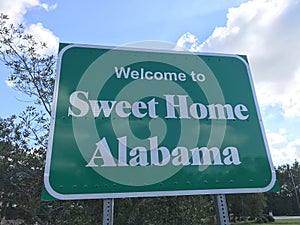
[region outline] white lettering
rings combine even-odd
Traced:
[[[175,114],[175,107],[179,107],[179,118],[191,118],[188,116],[187,99],[188,95],[177,95],[179,104],[177,105],[175,105],[174,100],[174,96],[176,95],[163,95],[166,97],[166,101],[167,115],[165,118],[177,118]]]
[[[109,117],[116,102],[117,101],[105,101],[89,100],[89,101],[94,117],[98,117],[99,115],[102,110],[105,117]],[[98,102],[99,102],[101,106],[100,108]],[[109,102],[110,104],[112,106],[109,106]]]
[[[156,113],[156,105],[159,103],[155,101],[155,98],[154,98],[147,103],[148,104],[149,112],[149,117],[153,118],[157,118],[158,116]]]
[[[134,147],[130,150],[127,146],[127,136],[122,136],[124,137],[117,138],[118,142],[118,149],[116,158],[117,164],[116,164],[110,148],[105,138],[96,143],[96,148],[86,167],[97,167],[99,166],[104,167],[145,166],[164,166],[171,164],[174,166],[185,166],[189,165],[193,166],[206,165],[211,165],[216,166],[223,165],[237,165],[241,164],[239,156],[239,150],[235,147],[229,146],[222,150],[217,147],[196,147],[188,150],[185,146],[178,146],[173,149],[169,149],[165,146],[158,146],[158,137],[156,136],[148,138],[149,142],[148,148],[145,146],[138,146]],[[148,149],[151,153],[147,154]]]
[[[248,119],[249,115],[243,115],[242,112],[248,112],[248,110],[246,106],[241,104],[239,104],[235,106],[234,110],[236,115],[238,119],[243,120],[244,120]]]
[[[130,166],[146,166],[150,163],[147,162],[147,149],[143,147],[136,147],[132,149],[129,154],[131,155],[129,156],[134,156],[129,162]]]
[[[206,107],[203,104],[199,103],[195,103],[190,106],[190,113],[193,118],[198,119],[203,119],[207,117],[207,111]],[[199,114],[197,108],[199,108]]]
[[[117,139],[118,141],[118,166],[128,166],[127,161],[127,139],[125,135],[124,137],[122,137]]]
[[[224,159],[224,163],[225,165],[229,165],[233,164],[235,165],[239,165],[241,162],[239,158],[238,149],[234,147],[228,147],[223,150],[223,155],[227,157],[225,158]]]
[[[130,110],[127,112],[123,111],[126,109],[131,109],[131,106],[129,102],[125,101],[121,101],[117,103],[116,106],[116,112],[119,117],[127,117],[131,114]]]
[[[198,148],[190,149],[190,150],[192,153],[192,161],[193,161],[192,165],[222,165],[219,149],[216,147],[209,148],[205,147],[200,147],[202,148]]]
[[[101,114],[105,117],[110,117],[114,109],[116,115],[122,118],[127,118],[131,115],[137,118],[143,118],[147,116],[153,119],[160,117],[157,113],[157,107],[160,103],[153,98],[147,102],[137,101],[131,103],[127,101],[95,100],[89,100],[89,92],[79,91],[75,91],[70,96],[69,101],[70,105],[68,108],[68,116],[79,117],[85,117],[91,110],[91,113],[95,118],[100,116]],[[191,118],[200,120],[204,119],[215,120],[245,120],[249,118],[248,108],[242,104],[238,104],[234,106],[227,104],[224,105],[220,104],[215,104],[205,105],[199,102],[190,104],[188,100],[188,95],[181,95],[165,94],[165,102],[166,102],[164,110],[159,112],[165,112],[160,116],[169,119],[191,119]]]
[[[172,152],[172,156],[174,156],[173,161],[172,159],[172,163],[174,166],[178,166],[183,165],[183,166],[188,165],[190,164],[189,160],[188,149],[185,147],[176,147]]]
[[[78,110],[79,110],[79,112],[78,114],[74,113],[70,106],[68,109],[68,116],[81,117],[85,116],[88,113],[89,107],[87,102],[83,100],[78,97],[79,94],[83,95],[87,100],[88,98],[88,92],[80,91],[74,91],[70,96],[69,100],[70,104]]]
[[[147,115],[147,112],[141,113],[140,110],[143,109],[147,109],[147,105],[143,102],[139,101],[132,104],[132,113],[135,117],[139,118],[143,118],[144,117]]]
[[[109,167],[114,166],[115,168],[116,164],[117,163],[115,163],[109,147],[105,138],[103,138],[98,142],[96,144],[97,147],[91,159],[87,165],[85,166],[88,167],[97,167],[99,166],[95,163],[95,159],[102,159],[103,163],[101,166],[104,167],[108,166]],[[100,154],[97,156],[98,152]]]
[[[121,67],[119,71],[118,67],[113,67],[115,68],[115,72],[118,79],[119,77],[119,80],[122,76],[123,73],[124,78],[127,79],[128,79],[130,71],[131,70],[130,67],[128,67],[126,72],[125,73],[125,68],[123,67]]]
[[[153,138],[148,138],[150,142],[151,160],[151,164],[154,165],[159,166],[163,166],[167,164],[169,162],[170,158],[170,154],[169,150],[165,147],[158,147],[158,142],[157,137],[151,137]],[[161,155],[162,160],[159,160],[159,155]]]
[[[234,117],[232,106],[228,104],[223,105],[219,104],[212,104],[207,106],[209,111],[209,119],[226,119],[232,120],[236,119]],[[225,109],[226,111],[226,116],[225,113]],[[227,114],[227,118],[226,117]]]
[[[114,67],[116,76],[119,79],[123,78],[128,79],[130,78],[135,80],[138,79],[144,79],[151,80],[153,79],[158,80],[175,81],[179,80],[180,81],[186,81],[186,74],[181,72],[179,73],[167,71],[163,72],[159,71],[150,71],[146,70],[142,67],[138,70],[132,70],[130,66],[126,68],[122,67],[118,68],[117,66]],[[198,74],[197,78],[198,80],[200,79]],[[201,75],[205,76],[202,74],[201,74]]]

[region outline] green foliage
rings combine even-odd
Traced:
[[[6,218],[12,217],[23,218],[30,218],[35,221],[40,221],[39,214],[42,208],[40,207],[41,203],[37,197],[37,191],[40,187],[42,180],[43,167],[44,167],[43,161],[44,155],[41,149],[36,149],[31,152],[23,151],[13,146],[7,142],[0,142],[0,166],[1,170],[0,185],[0,192],[2,201],[1,210],[1,217],[6,216]]]
[[[19,116],[13,115],[7,118],[0,118],[0,137],[3,141],[12,143],[23,149],[27,150],[33,147],[46,147],[49,127],[49,120],[46,115],[42,111],[38,111],[34,106],[28,106],[25,111],[22,112]]]
[[[268,210],[273,212],[274,215],[300,215],[299,197],[300,193],[300,166],[298,161],[296,161],[291,165],[285,165],[279,166],[276,170],[276,174],[277,178],[280,188],[280,193],[266,193],[267,200],[268,206]]]
[[[27,145],[26,141],[22,136],[22,128],[23,128],[22,124],[17,124],[16,122],[17,116],[13,115],[11,117],[3,119],[4,118],[0,118],[0,139],[4,142],[11,143],[9,144],[14,143],[15,145],[24,149],[27,149]]]
[[[231,214],[232,212],[235,216],[240,217],[249,217],[249,216],[253,218],[257,217],[262,216],[263,213],[266,206],[266,200],[263,194],[261,193],[257,193],[253,194],[241,194],[227,195],[228,207]]]
[[[179,197],[171,197],[149,198],[127,199],[115,199],[115,224],[138,225],[155,225],[166,224],[170,225],[185,224],[194,225],[209,224],[213,224],[214,205],[212,200],[207,196],[183,196]]]
[[[28,151],[22,149],[0,139],[0,169],[1,173],[0,180],[0,197],[1,201],[0,208],[0,218],[13,219],[22,219],[28,224],[70,224],[70,220],[74,224],[83,224],[88,221],[88,224],[99,224],[102,217],[94,215],[101,214],[101,201],[96,200],[82,201],[72,201],[64,202],[60,201],[52,202],[44,202],[40,201],[41,189],[43,182],[43,174],[45,154],[45,149],[41,148]]]
[[[30,97],[35,105],[28,106],[26,110],[18,117],[19,124],[24,127],[20,131],[25,139],[19,138],[25,144],[33,144],[36,146],[41,146],[46,147],[49,130],[49,120],[51,112],[52,97],[54,88],[55,75],[54,73],[55,59],[54,55],[43,54],[44,50],[47,49],[46,43],[42,42],[37,42],[31,34],[25,32],[23,25],[18,25],[8,24],[8,18],[6,15],[0,14],[0,59],[10,69],[10,75],[7,79],[13,84],[13,88]],[[15,135],[21,135],[16,133]]]
[[[51,113],[52,96],[54,88],[54,72],[55,56],[42,54],[43,49],[48,48],[45,42],[37,42],[31,34],[25,32],[23,25],[16,26],[7,24],[8,18],[6,15],[0,14],[0,58],[11,71],[11,75],[9,76],[9,80],[14,83],[14,88],[19,91],[33,98],[35,103],[43,106],[49,116]]]

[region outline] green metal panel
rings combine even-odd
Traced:
[[[248,63],[245,56],[214,54],[194,54],[185,52],[155,51],[120,48],[110,48],[95,46],[61,44],[59,56],[51,128],[44,180],[47,193],[58,199],[78,199],[178,195],[262,192],[270,190],[275,182],[275,175],[265,137],[253,87]]]

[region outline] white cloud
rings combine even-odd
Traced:
[[[280,108],[280,112],[268,112],[272,114],[264,115],[269,118],[280,115],[280,119],[292,120],[299,121],[300,115],[300,59],[299,57],[300,45],[299,39],[300,35],[300,27],[298,23],[300,20],[300,0],[253,0],[236,7],[228,10],[226,26],[222,27],[217,27],[207,40],[199,44],[197,38],[191,34],[184,35],[178,40],[177,44],[192,51],[220,52],[238,54],[244,54],[248,56],[256,91],[257,96],[260,106],[276,106]],[[300,126],[299,122],[295,122],[279,129],[274,131],[267,130],[267,137],[272,158],[275,165],[281,165],[285,163],[293,163],[296,158],[299,162],[300,156],[300,137],[299,133],[295,133],[291,134],[288,130],[298,130],[289,126]],[[271,120],[276,122],[276,117]]]
[[[29,24],[25,23],[24,18],[25,15],[29,9],[35,7],[39,7],[47,12],[56,9],[57,4],[49,5],[45,3],[42,3],[38,0],[11,0],[7,1],[0,1],[0,13],[8,15],[9,19],[9,23],[17,24],[21,24],[25,25],[25,32],[32,34],[37,41],[44,42],[47,44],[48,49],[41,49],[40,54],[56,54],[58,49],[58,38],[48,29],[44,27],[42,23],[33,24]],[[14,85],[13,81],[6,80],[7,87],[13,87]]]
[[[27,32],[31,34],[38,40],[46,43],[47,47],[47,49],[41,49],[41,52],[38,53],[43,54],[56,54],[58,50],[58,45],[59,41],[57,37],[48,29],[44,28],[42,24],[40,23],[36,23],[38,24],[31,24],[26,31]]]
[[[27,10],[33,7],[40,7],[47,11],[54,10],[57,6],[57,4],[51,5],[45,4],[47,3],[42,3],[41,4],[39,0],[2,0],[4,1],[0,1],[0,12],[4,13],[4,14],[9,16],[11,22],[14,23],[22,23],[23,21],[24,15],[26,14]]]
[[[4,13],[4,14],[8,15],[12,23],[19,23],[23,21],[23,17],[26,13],[28,8],[29,8],[40,5],[38,0],[11,0],[9,1],[0,1],[0,12]]]
[[[282,165],[286,163],[291,164],[295,161],[295,159],[299,160],[300,156],[300,138],[297,138],[293,140],[289,140],[287,131],[283,128],[281,128],[278,133],[271,132],[267,131],[267,138],[274,165],[279,166],[277,165]]]
[[[57,3],[53,4],[54,5],[49,5],[45,3],[43,3],[39,5],[47,11],[50,11],[56,9],[57,7]]]
[[[299,56],[300,44],[299,40],[300,32],[300,26],[297,24],[300,19],[300,0],[254,0],[242,4],[238,7],[229,9],[227,16],[227,22],[225,27],[217,27],[207,40],[200,44],[197,43],[197,37],[194,38],[195,42],[189,38],[192,34],[184,35],[179,39],[177,44],[183,47],[190,46],[189,50],[196,51],[221,52],[241,54],[246,54],[249,60],[259,102],[261,106],[269,104],[280,104],[284,111],[284,116],[291,117],[296,117],[300,116],[300,60]]]
[[[26,26],[26,32],[30,32],[38,41],[46,42],[50,51],[54,54],[57,50],[58,44],[58,38],[49,30],[43,27],[42,23],[32,24],[26,24],[24,20],[24,16],[30,8],[39,7],[47,12],[53,10],[57,8],[57,3],[51,5],[45,4],[47,3],[42,3],[38,0],[11,0],[7,1],[0,1],[0,12],[8,16],[10,20],[9,22],[14,24],[21,23]]]
[[[267,134],[269,145],[270,150],[273,162],[276,166],[285,164],[286,163],[291,164],[296,160],[300,161],[299,160],[300,156],[300,138],[296,139],[293,140],[288,142],[285,135],[276,134],[274,133],[269,133],[271,134]]]
[[[178,40],[176,45],[181,48],[190,50],[191,51],[196,51],[200,43],[199,42],[198,38],[194,35],[189,32],[188,32],[184,34],[183,34]]]
[[[285,134],[279,133],[269,133],[268,131],[267,136],[267,138],[270,146],[272,146],[280,144],[285,144],[287,143],[287,139]]]

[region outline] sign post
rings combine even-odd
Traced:
[[[245,56],[219,54],[194,54],[185,52],[161,51],[68,44],[61,44],[57,65],[58,69],[55,87],[54,106],[52,111],[50,136],[45,169],[44,181],[47,192],[56,199],[68,200],[73,199],[108,199],[130,197],[163,196],[264,192],[271,189],[275,181],[275,173],[267,145],[247,60]],[[113,210],[113,201],[110,209]]]
[[[103,225],[113,225],[113,220],[114,204],[114,199],[104,199],[103,202]]]
[[[219,194],[215,196],[216,215],[217,217],[218,225],[230,225],[230,220],[229,220],[227,204],[225,195],[223,194]]]

